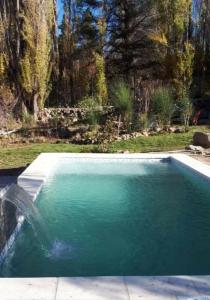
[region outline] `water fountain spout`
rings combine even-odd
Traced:
[[[45,248],[48,248],[50,243],[49,235],[47,231],[47,226],[46,226],[43,218],[33,200],[30,194],[28,193],[22,188],[16,184],[12,184],[4,194],[1,198],[2,198],[2,201],[6,201],[12,203],[17,209],[18,214],[24,217],[28,223],[32,226],[33,230],[36,235],[38,239]]]

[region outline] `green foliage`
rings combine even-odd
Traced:
[[[34,0],[14,1],[2,0],[0,7],[0,85],[6,90],[1,93],[1,102],[7,102],[7,85],[13,95],[13,106],[18,114],[23,102],[31,114],[36,110],[43,107],[47,98],[49,99],[48,106],[76,106],[79,100],[86,96],[95,97],[82,102],[90,111],[90,123],[97,123],[95,109],[102,105],[107,105],[108,100],[107,93],[108,86],[113,78],[125,78],[129,86],[121,81],[112,88],[111,99],[120,117],[120,123],[125,122],[130,123],[132,112],[132,98],[136,99],[136,111],[148,111],[150,99],[151,90],[158,85],[174,86],[174,99],[179,105],[179,99],[190,96],[200,98],[205,95],[209,96],[210,78],[210,65],[209,32],[210,20],[209,16],[210,6],[209,1],[177,0],[121,0],[104,1],[98,0],[62,0],[63,6],[63,19],[61,23],[56,19],[56,0]],[[139,120],[135,120],[137,125],[142,128],[147,127],[146,115],[141,115]],[[50,99],[48,95],[52,86],[53,90]]]
[[[174,84],[176,92],[176,99],[180,98],[189,93],[192,82],[193,72],[193,67],[195,51],[193,46],[189,37],[186,38],[186,32],[190,32],[191,28],[192,8],[192,0],[157,0],[157,4],[159,15],[159,29],[158,33],[154,36],[153,40],[161,44],[160,53],[163,57],[163,63],[165,71],[165,78],[169,79]],[[165,51],[162,50],[165,48]]]
[[[184,50],[182,51],[178,51],[177,49],[176,58],[176,62],[174,70],[174,83],[175,85],[177,98],[184,97],[184,95],[189,94],[189,93],[193,78],[193,68],[195,51],[194,48],[191,43],[185,43],[184,46]]]
[[[107,23],[108,31],[108,38],[107,40],[108,44],[106,50],[107,55],[106,56],[109,63],[108,75],[113,77],[119,74],[121,76],[125,78],[129,81],[133,78],[134,74],[139,71],[142,75],[142,69],[145,69],[145,64],[146,66],[149,60],[151,63],[151,56],[154,56],[154,47],[146,47],[152,43],[148,40],[148,35],[155,27],[156,22],[154,16],[156,13],[154,8],[153,1],[147,0],[136,1],[136,0],[115,0],[111,1],[106,1],[107,16],[108,24]]]
[[[111,99],[112,103],[117,110],[118,108],[119,113],[122,115],[123,119],[128,120],[128,121],[131,119],[132,113],[133,104],[132,101],[131,91],[128,85],[122,80],[121,80],[114,83],[111,88]]]
[[[50,84],[49,84],[51,73],[51,51],[52,47],[51,32],[51,28],[52,8],[48,1],[42,1],[42,3],[38,1],[26,0],[24,6],[25,4],[25,14],[22,16],[23,20],[23,26],[22,35],[24,39],[25,45],[25,49],[23,57],[20,62],[21,75],[19,79],[21,86],[23,90],[32,103],[36,99],[38,107],[41,108],[44,106],[44,103],[48,96],[50,89]]]
[[[60,117],[59,114],[55,111],[53,114],[51,121],[50,119],[50,124],[57,129],[59,125],[60,121]]]
[[[131,91],[129,87],[124,80],[119,80],[112,85],[111,90],[111,99],[113,106],[117,109],[119,114],[118,127],[118,137],[120,133],[121,123],[122,120],[127,125],[127,129],[130,129],[130,122],[132,118],[133,106],[131,95]]]
[[[0,56],[0,80],[1,80],[4,78],[5,70],[4,57],[1,53]]]
[[[139,117],[139,126],[141,130],[147,130],[149,126],[149,121],[148,114],[146,113],[141,113]]]
[[[7,28],[5,27],[7,27],[5,23],[1,17],[0,18],[0,80],[1,82],[5,81],[6,77],[6,66],[8,63],[8,58],[6,54],[5,47],[5,32]]]
[[[95,110],[99,110],[101,108],[100,101],[98,98],[94,97],[85,97],[79,102],[78,107],[88,109]]]
[[[158,0],[156,1],[157,5],[159,14],[159,18],[161,26],[161,30],[165,35],[167,38],[169,46],[172,43],[179,43],[183,36],[184,31],[185,33],[186,26],[189,20],[189,12],[192,8],[191,9],[192,4],[192,0]]]
[[[133,139],[126,141],[118,141],[113,143],[109,145],[109,149],[108,147],[109,152],[116,152],[129,150],[132,154],[132,152],[136,153],[143,152],[156,152],[183,149],[188,145],[192,143],[194,133],[198,128],[195,127],[188,131],[184,133],[178,134],[166,133],[168,134],[160,134],[153,136],[145,137],[141,137]],[[203,131],[203,132],[207,131],[208,133],[208,128],[200,127],[199,126],[199,130]]]
[[[174,112],[175,108],[172,95],[170,90],[168,88],[160,87],[154,93],[152,97],[152,114],[154,114],[159,125],[164,126],[170,125],[172,116]]]
[[[35,143],[31,145],[24,144],[20,145],[12,144],[6,146],[0,145],[1,156],[0,165],[1,169],[20,167],[32,162],[40,153],[61,152],[83,153],[94,152],[104,152],[100,146],[85,145],[65,144],[67,143],[56,144],[49,141],[40,145]],[[169,134],[145,137],[141,137],[125,141],[116,142],[106,145],[106,152],[108,146],[108,152],[116,153],[120,151],[124,151],[128,150],[131,152],[136,152],[167,151],[167,150],[184,149],[188,145],[192,143],[193,136],[196,131],[209,132],[209,128],[204,126],[200,127],[192,127],[188,132],[179,134]]]
[[[180,104],[181,116],[183,124],[187,130],[188,126],[189,127],[190,118],[192,117],[193,111],[193,106],[191,101],[188,96],[184,96],[181,100],[180,98]]]
[[[105,61],[103,56],[97,53],[95,53],[94,58],[95,56],[96,74],[96,84],[95,93],[101,100],[101,104],[103,104],[105,105],[107,101],[107,97],[108,95],[106,82],[105,67]]]
[[[84,97],[79,103],[79,107],[87,109],[87,118],[88,124],[92,125],[94,126],[98,124],[100,120],[100,113],[102,109],[101,105],[100,104],[100,99],[93,97]]]
[[[35,125],[35,121],[33,115],[32,115],[29,113],[25,111],[22,113],[22,123],[23,127],[27,128],[28,127],[33,127]]]

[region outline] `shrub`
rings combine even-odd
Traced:
[[[175,108],[172,95],[170,90],[167,88],[159,87],[154,93],[152,97],[152,107],[151,111],[159,125],[164,126],[170,125],[172,116],[174,112]]]
[[[193,106],[191,101],[188,96],[184,96],[180,101],[181,118],[184,126],[186,130],[189,126],[190,119],[193,113]]]
[[[91,109],[100,109],[101,105],[100,107],[100,100],[98,98],[90,96],[91,97],[85,97],[81,99],[78,105],[80,108]]]
[[[25,110],[22,114],[22,123],[23,127],[30,128],[30,127],[34,127],[35,125],[35,123],[34,116],[29,113],[26,111]]]
[[[148,115],[147,113],[142,113],[141,115],[140,113],[139,120],[139,126],[141,130],[147,130],[149,126],[149,122]]]
[[[114,107],[118,110],[119,114],[119,118],[118,123],[119,123],[118,128],[118,136],[120,131],[121,119],[126,122],[127,122],[127,126],[131,120],[132,114],[133,105],[132,100],[131,91],[128,85],[122,80],[119,81],[114,83],[111,88],[111,100]]]
[[[96,125],[99,123],[100,119],[100,112],[102,111],[102,107],[100,104],[100,99],[95,97],[85,97],[79,102],[79,106],[80,108],[84,108],[88,110],[87,117],[88,124],[92,125]]]

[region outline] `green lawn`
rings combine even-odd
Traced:
[[[12,168],[24,166],[32,162],[40,153],[47,152],[67,152],[71,153],[92,152],[100,152],[102,148],[101,146],[89,145],[83,145],[63,144],[43,143],[41,144],[34,144],[14,145],[0,146],[0,168]],[[173,150],[184,149],[188,145],[192,143],[193,135],[195,131],[208,131],[210,130],[206,127],[202,127],[204,126],[198,128],[192,127],[189,132],[180,134],[168,134],[153,136],[145,137],[141,137],[127,141],[114,142],[108,146],[108,152],[114,152],[125,151],[127,150],[131,152],[157,152]]]
[[[182,134],[168,134],[160,135],[145,137],[141,137],[127,141],[123,141],[112,143],[109,148],[111,152],[115,152],[119,150],[119,149],[124,150],[128,150],[131,152],[156,152],[173,150],[182,149],[186,147],[188,145],[192,143],[193,133],[193,131],[190,131],[190,132]]]

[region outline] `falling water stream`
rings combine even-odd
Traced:
[[[71,251],[71,246],[67,245],[62,241],[57,240],[53,240],[50,236],[47,225],[44,219],[32,198],[30,194],[28,193],[22,188],[16,184],[12,184],[9,188],[7,192],[3,195],[2,200],[12,203],[17,209],[18,214],[25,217],[25,219],[31,226],[37,239],[44,250],[47,256],[53,259],[59,259],[63,258],[66,253]]]

